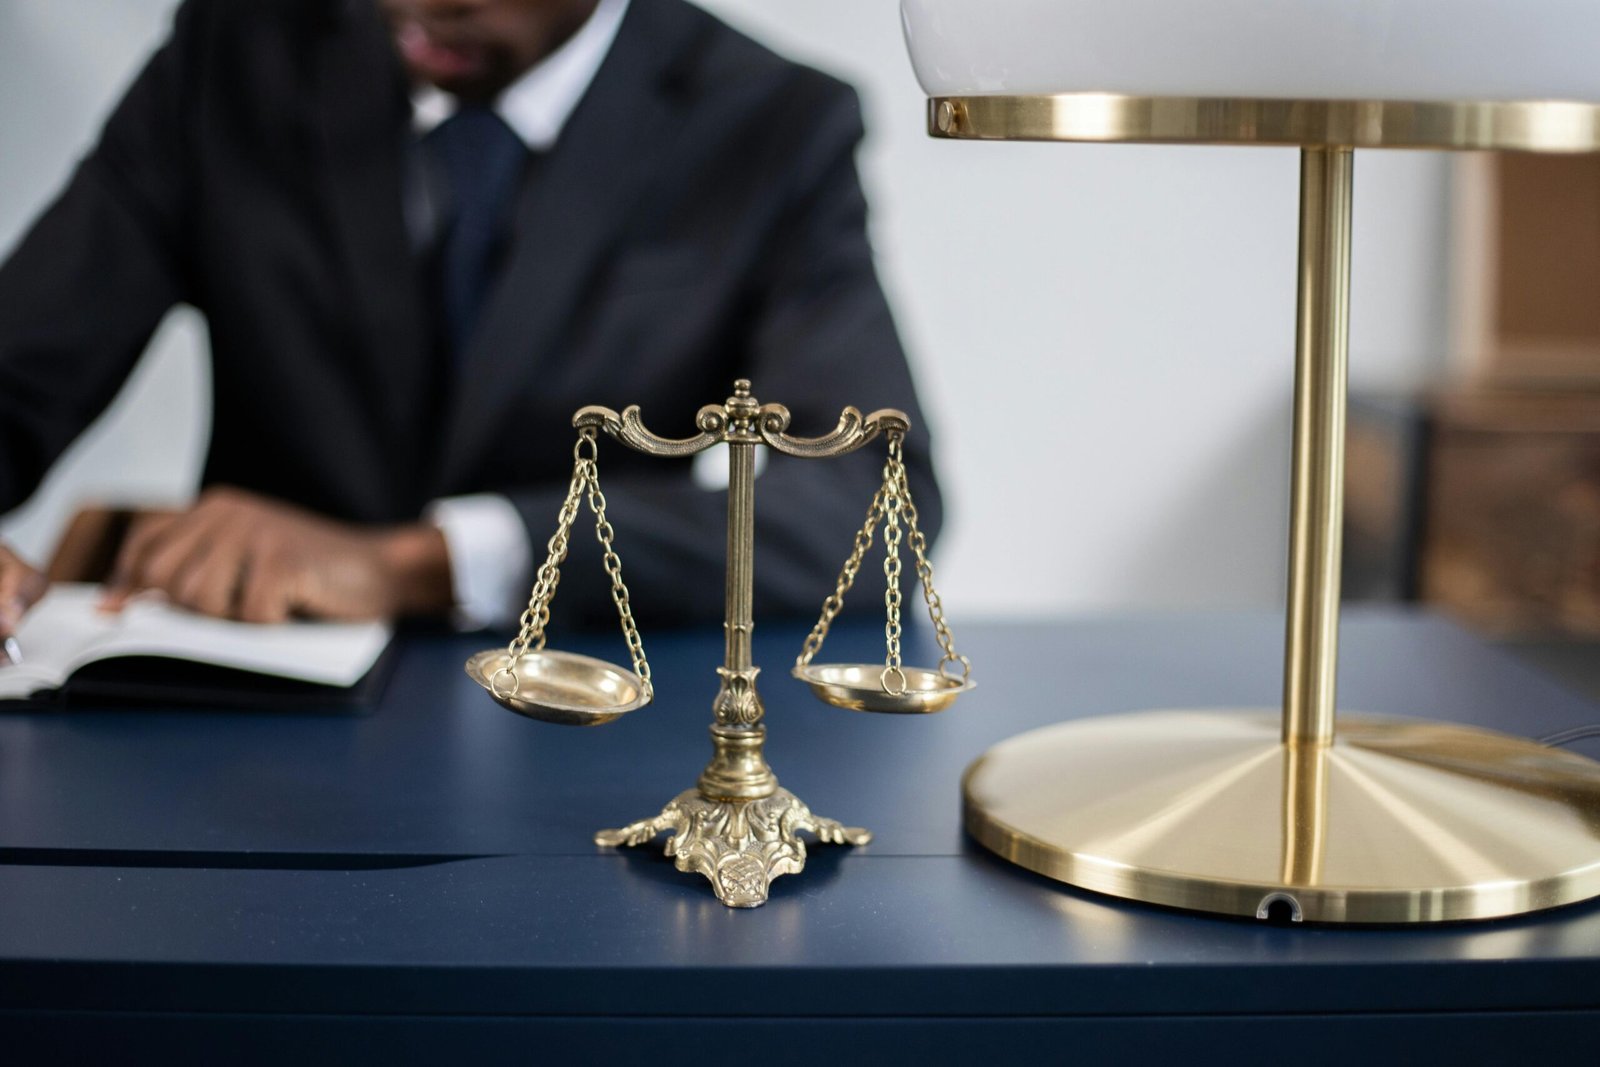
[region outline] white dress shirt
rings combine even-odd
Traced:
[[[522,518],[508,498],[497,494],[477,494],[436,500],[428,507],[427,518],[443,532],[449,556],[458,624],[471,629],[514,621],[524,606],[533,576],[532,544]],[[566,42],[502,92],[493,109],[533,152],[551,148],[608,54],[630,0],[601,0],[587,22]],[[459,106],[456,98],[429,84],[412,92],[413,127],[419,137],[449,118]]]

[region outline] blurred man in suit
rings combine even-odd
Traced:
[[[189,509],[140,521],[117,555],[113,599],[151,588],[203,613],[254,620],[447,614],[486,624],[515,617],[567,486],[576,407],[640,402],[657,432],[691,434],[693,412],[748,376],[760,398],[788,404],[798,433],[823,433],[845,405],[903,407],[921,427],[910,376],[871,263],[853,151],[862,133],[857,100],[846,86],[777,57],[681,0],[186,0],[171,35],[132,86],[67,187],[0,268],[0,511],[15,506],[116,392],[167,309],[183,301],[205,313],[213,350],[213,427],[199,500]],[[634,599],[654,618],[712,618],[720,612],[725,497],[678,466],[602,445],[600,469]],[[757,484],[757,610],[809,611],[822,599],[877,482],[880,459],[874,450],[827,463],[774,456]],[[609,608],[592,537],[577,537],[562,581],[564,610]],[[0,633],[43,589],[38,573],[0,545]],[[915,496],[931,533],[940,509],[921,431],[907,443]]]

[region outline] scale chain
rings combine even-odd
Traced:
[[[884,599],[886,610],[886,662],[879,680],[884,692],[892,696],[900,696],[906,691],[907,679],[902,666],[900,639],[902,634],[901,615],[902,597],[900,589],[901,565],[899,550],[901,539],[902,490],[903,480],[897,476],[898,469],[903,469],[899,461],[900,436],[892,435],[889,442],[889,456],[884,469],[884,539],[886,552],[883,567],[886,579]]]
[[[876,526],[881,519],[885,490],[881,485],[870,503],[864,525],[857,531],[852,551],[836,581],[835,591],[825,599],[819,620],[804,642],[802,651],[796,662],[797,667],[806,667],[821,649],[834,619],[842,608],[845,596],[853,586],[865,554],[871,547]]]
[[[596,518],[596,536],[603,549],[604,567],[612,582],[611,596],[618,612],[631,660],[648,698],[653,692],[650,670],[632,612],[629,594],[621,575],[621,562],[613,547],[614,530],[606,517],[606,502],[598,481],[596,430],[590,426],[582,428],[574,447],[574,469],[569,489],[558,514],[557,529],[547,544],[547,558],[539,568],[528,605],[519,620],[519,631],[507,648],[507,664],[491,676],[491,689],[497,696],[516,697],[521,682],[513,666],[529,651],[541,651],[545,646],[550,607],[560,579],[560,567],[568,555],[571,529],[585,497]],[[502,674],[511,680],[508,689],[502,693],[500,682]]]
[[[806,668],[823,646],[833,621],[842,609],[845,596],[853,586],[866,553],[871,549],[877,523],[885,520],[886,630],[886,660],[879,684],[893,697],[904,694],[907,684],[900,653],[902,597],[898,586],[902,568],[898,553],[903,523],[906,541],[916,558],[916,571],[943,656],[938,666],[940,673],[955,678],[947,669],[952,664],[960,665],[962,682],[970,676],[970,661],[955,650],[952,633],[944,617],[942,601],[933,584],[933,568],[927,554],[927,541],[919,526],[919,514],[913,502],[903,458],[902,435],[892,432],[889,437],[889,453],[881,484],[870,503],[863,526],[856,533],[853,548],[838,577],[834,591],[825,599],[820,617],[803,644],[795,668]],[[898,689],[890,681],[898,678]]]
[[[917,560],[916,571],[922,586],[923,596],[943,654],[938,667],[941,674],[946,674],[946,666],[958,663],[962,669],[961,680],[965,681],[970,677],[971,665],[969,659],[955,650],[952,634],[944,617],[942,601],[934,586],[932,565],[927,554],[926,536],[918,529],[918,513],[910,494],[905,466],[899,457],[899,441],[891,441],[891,457],[897,468],[897,479],[901,487],[902,510],[909,532],[907,540]]]
[[[614,530],[606,517],[606,500],[600,488],[596,463],[591,460],[588,465],[588,502],[596,517],[596,536],[603,549],[604,567],[612,582],[611,596],[618,612],[625,640],[635,672],[639,676],[646,699],[654,697],[650,668],[643,649],[642,640],[632,613],[630,596],[621,574],[621,562],[613,547]]]
[[[584,429],[574,447],[574,469],[568,492],[559,510],[557,529],[547,544],[547,558],[538,571],[528,604],[519,621],[519,631],[507,648],[507,665],[497,671],[491,681],[496,695],[515,697],[520,687],[520,681],[513,667],[526,652],[543,650],[546,641],[545,630],[549,620],[549,607],[560,577],[559,569],[568,552],[570,532],[583,498],[583,489],[588,481],[592,457],[583,455],[583,447],[587,443],[592,454],[595,448],[594,430]],[[509,692],[500,694],[498,680],[502,674],[512,679]]]

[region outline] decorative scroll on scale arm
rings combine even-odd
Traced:
[[[760,407],[756,428],[763,442],[777,451],[800,458],[832,458],[853,452],[883,433],[895,432],[906,434],[911,424],[904,412],[896,409],[879,409],[864,418],[856,407],[846,406],[835,429],[828,434],[810,438],[793,437],[786,433],[791,421],[791,413],[783,404],[769,403]]]
[[[701,408],[696,417],[696,424],[702,432],[692,437],[678,439],[661,437],[647,429],[643,424],[639,405],[630,405],[619,414],[610,408],[598,405],[582,407],[573,417],[573,426],[581,430],[587,427],[597,428],[631,448],[653,456],[679,458],[697,454],[724,440],[727,421],[725,409],[719,405],[708,405]]]
[[[816,437],[797,437],[786,433],[793,419],[788,408],[782,404],[772,403],[759,406],[752,427],[762,442],[778,451],[799,458],[832,458],[852,453],[885,432],[909,433],[910,419],[899,409],[879,409],[864,417],[856,407],[846,405],[833,431]],[[632,404],[620,413],[599,404],[581,408],[572,419],[575,428],[596,427],[629,447],[654,456],[683,458],[703,451],[718,443],[743,440],[755,443],[746,427],[730,427],[729,408],[722,405],[706,405],[697,412],[695,422],[701,433],[687,438],[665,438],[644,427],[640,406]]]

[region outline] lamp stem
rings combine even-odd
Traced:
[[[1330,744],[1335,724],[1347,380],[1352,213],[1352,148],[1305,148],[1301,154],[1299,254],[1291,516],[1282,734],[1285,744]]]

